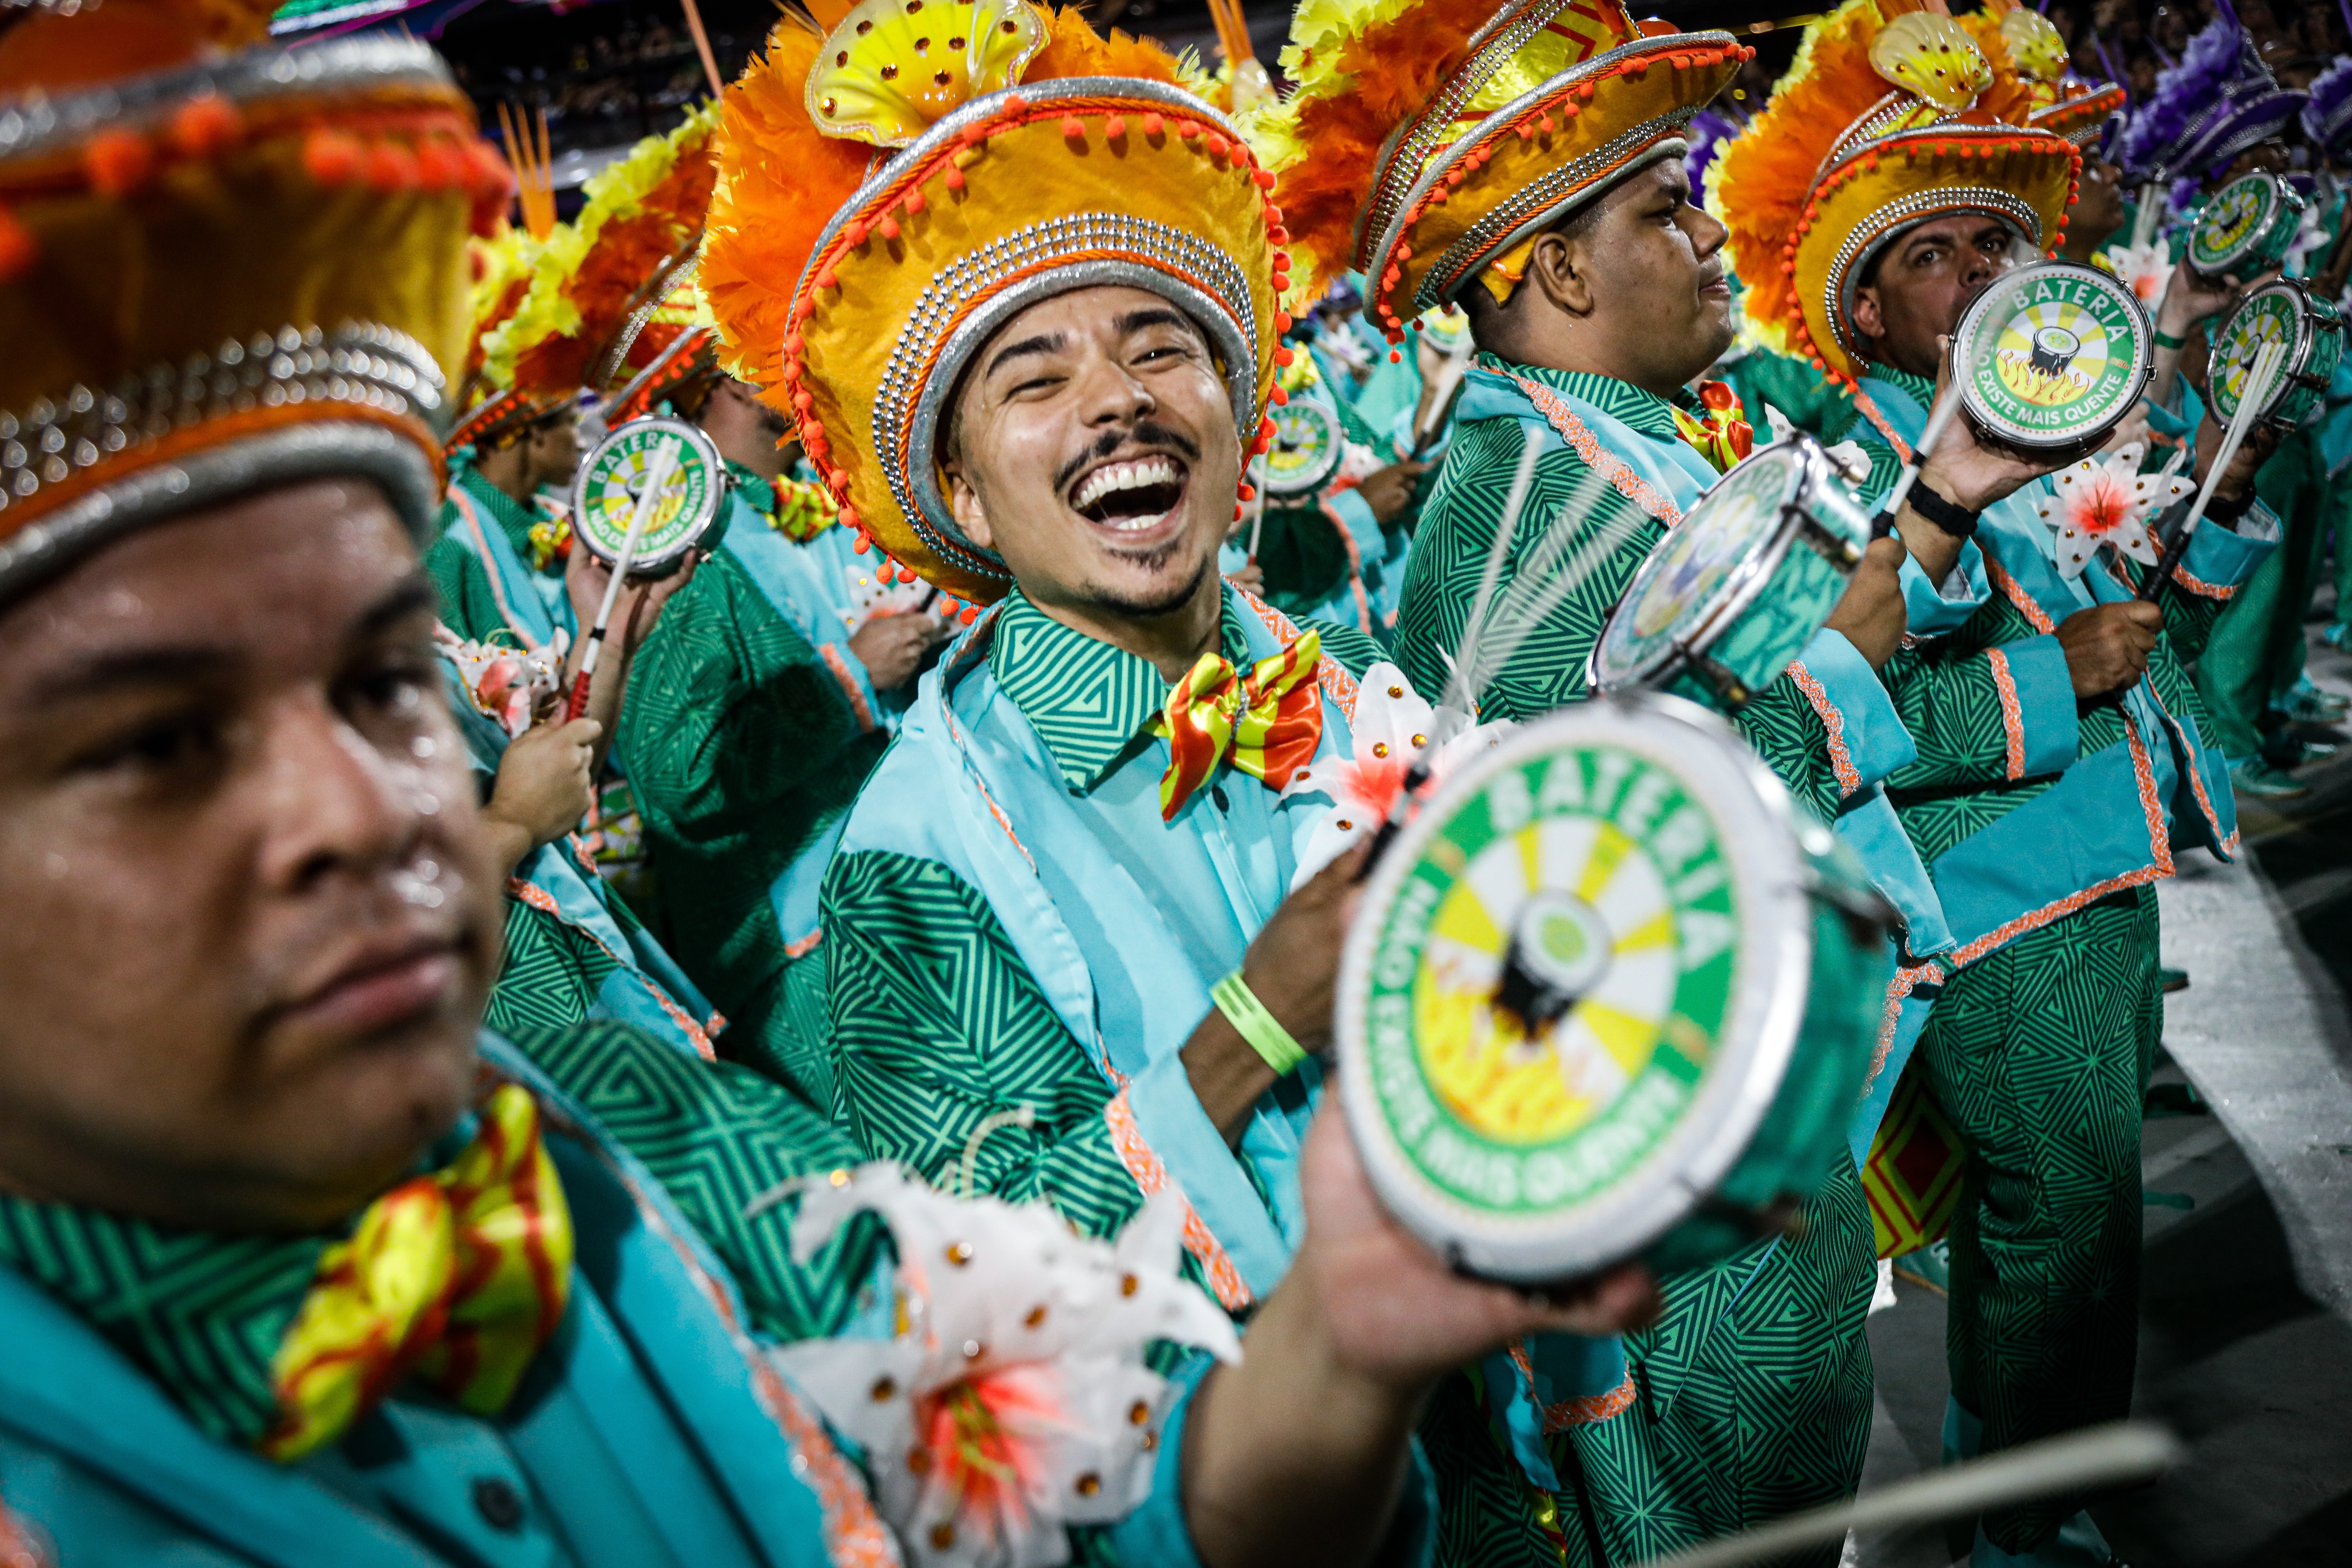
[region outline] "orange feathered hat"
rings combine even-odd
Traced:
[[[1747,289],[1745,307],[1767,343],[1813,363],[1834,383],[1855,383],[1864,365],[1850,319],[1854,289],[1884,247],[1922,222],[1963,210],[1993,213],[2037,251],[2052,248],[2062,236],[2082,155],[2064,137],[2027,126],[2032,95],[2012,70],[1997,73],[1969,30],[1945,13],[1941,0],[1851,0],[1808,29],[1794,62],[1761,113],[1720,154],[1708,183],[1709,210],[1727,226],[1732,263]]]
[[[1004,321],[1041,298],[1101,283],[1159,291],[1203,328],[1224,370],[1242,440],[1264,443],[1262,415],[1276,365],[1288,257],[1277,251],[1272,184],[1233,124],[1181,85],[1178,63],[1156,47],[1116,34],[1098,37],[1078,15],[1004,0],[862,0],[822,38],[788,20],[724,100],[719,180],[698,276],[720,330],[728,368],[795,418],[803,443],[863,546],[879,544],[906,581],[919,575],[972,605],[993,601],[1012,585],[1003,563],[956,528],[939,479],[937,426],[961,368]]]
[[[2128,96],[2120,83],[2087,84],[2071,75],[2065,41],[2047,17],[2013,0],[1988,0],[1984,9],[1960,19],[1983,51],[1997,80],[2014,77],[2030,106],[2024,123],[2066,138],[2081,149],[2096,144],[2107,121],[2123,110]]]
[[[1753,53],[1725,33],[1682,34],[1661,24],[1638,26],[1612,0],[1307,0],[1296,14],[1284,67],[1299,86],[1261,140],[1278,173],[1277,198],[1320,279],[1359,269],[1370,279],[1366,308],[1394,342],[1425,310],[1449,303],[1475,279],[1507,299],[1537,234],[1634,171],[1685,150],[1685,128]]]
[[[299,477],[355,473],[376,479],[415,529],[426,529],[441,500],[434,426],[467,339],[468,232],[488,232],[511,189],[505,163],[477,136],[472,108],[429,48],[405,39],[336,38],[290,54],[262,43],[267,5],[110,0],[101,7],[36,13],[0,32],[0,593],[15,591],[142,521]]]

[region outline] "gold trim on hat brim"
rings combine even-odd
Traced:
[[[1564,71],[1491,114],[1433,158],[1409,189],[1366,268],[1374,320],[1393,336],[1422,310],[1454,300],[1488,260],[1657,159],[1662,142],[1681,138],[1689,120],[1734,78],[1748,54],[1728,33],[1675,33],[1636,39]],[[1475,233],[1481,221],[1552,179],[1562,167],[1579,171],[1546,192],[1534,210],[1514,215],[1507,228],[1489,237]],[[1553,131],[1540,131],[1542,120],[1565,108]],[[1446,275],[1423,287],[1442,262]]]

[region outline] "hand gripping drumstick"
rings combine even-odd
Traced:
[[[583,655],[581,667],[567,705],[566,722],[583,717],[588,705],[591,682],[624,580],[633,565],[642,534],[667,485],[679,465],[679,448],[674,441],[665,441],[659,446],[649,467],[646,481],[637,499],[629,526]]]
[[[2045,1495],[2062,1495],[2150,1480],[2184,1457],[2182,1446],[2168,1431],[2149,1424],[2116,1423],[2027,1445],[1906,1479],[1856,1499],[1801,1514],[1711,1542],[1649,1560],[1642,1568],[1733,1568],[1779,1561],[1811,1546],[1836,1544],[1851,1531],[1914,1528],[1943,1520],[1965,1518],[1991,1508]]]
[[[2175,567],[2187,550],[2223,474],[2235,457],[2249,429],[2261,416],[2286,355],[2284,343],[2266,342],[2260,348],[2249,371],[2240,401],[2202,486],[2180,525],[2162,542],[2163,551],[2158,566],[2144,581],[2137,596],[2142,602],[2156,603],[2174,578]]]

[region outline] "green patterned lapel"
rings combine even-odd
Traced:
[[[990,654],[992,675],[1042,739],[1074,792],[1091,789],[1144,733],[1164,701],[1169,685],[1150,662],[1047,617],[1017,589],[1003,602]],[[1221,640],[1223,655],[1239,666],[1249,658],[1246,634],[1229,593],[1223,601]]]
[[[171,1229],[135,1219],[0,1195],[0,1262],[21,1272],[95,1327],[148,1371],[200,1428],[221,1441],[247,1447],[265,1433],[276,1410],[269,1373],[278,1344],[309,1290],[327,1237],[228,1236]]]
[[[530,532],[536,520],[532,510],[518,503],[505,492],[470,468],[460,473],[458,479],[479,508],[494,521],[520,560],[528,565],[532,558]]]

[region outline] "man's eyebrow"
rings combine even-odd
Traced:
[[[226,649],[195,645],[152,645],[143,647],[100,651],[67,664],[61,670],[37,684],[29,695],[30,705],[36,708],[58,706],[115,689],[171,684],[184,686],[216,679],[236,662]]]
[[[1059,332],[1049,332],[1017,342],[998,352],[991,360],[983,375],[992,375],[1011,359],[1025,355],[1052,353],[1060,351],[1065,345],[1065,336]]]
[[[1190,320],[1180,312],[1168,308],[1142,308],[1119,317],[1115,326],[1122,336],[1131,335],[1150,328],[1167,326],[1187,329],[1192,327]]]
[[[358,640],[372,637],[422,612],[434,612],[436,608],[436,593],[430,579],[421,569],[410,574],[354,620],[350,636]]]

